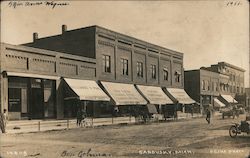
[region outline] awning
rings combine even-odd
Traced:
[[[152,114],[158,114],[158,112],[154,104],[147,104],[148,112]]]
[[[221,95],[221,97],[229,103],[239,103],[230,95]]]
[[[214,106],[217,107],[225,107],[227,105],[224,104],[216,98],[212,99],[214,100]]]
[[[137,85],[137,87],[139,90],[149,102],[151,104],[173,104],[173,101],[165,94],[161,88],[162,87],[148,86]]]
[[[95,81],[89,80],[84,80],[74,79],[64,78],[64,79],[68,85],[78,97],[81,100],[98,101],[110,101],[110,99],[106,94],[98,85]],[[70,97],[66,97],[65,99],[71,98],[73,97],[68,96]]]
[[[14,76],[23,77],[38,78],[44,79],[57,80],[61,78],[58,76],[45,75],[30,73],[13,72],[9,72],[8,70],[7,75],[8,76]]]
[[[143,105],[147,104],[147,102],[139,93],[136,89],[134,85],[130,84],[117,83],[107,82],[101,82],[104,87],[111,97],[115,103],[115,105]]]
[[[170,99],[171,97],[174,98],[175,101],[177,101],[182,104],[191,104],[195,103],[195,101],[189,97],[189,96],[185,91],[184,89],[174,88],[166,88],[167,92],[171,95]]]

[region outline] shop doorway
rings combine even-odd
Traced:
[[[43,92],[41,88],[31,88],[31,102],[30,103],[31,107],[30,105],[31,118],[35,119],[39,119],[44,117],[44,113],[43,96]]]

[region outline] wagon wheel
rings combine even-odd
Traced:
[[[229,132],[230,137],[235,138],[237,136],[238,132],[238,130],[236,126],[234,125],[230,127]]]

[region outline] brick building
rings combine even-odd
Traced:
[[[205,107],[211,104],[215,106],[228,106],[229,104],[240,103],[244,103],[244,101],[238,97],[244,95],[245,91],[244,90],[244,70],[243,69],[227,63],[223,62],[219,62],[219,63],[210,67],[203,67],[197,70],[185,71],[185,89],[190,96],[196,101],[200,103]],[[237,101],[234,99],[236,97]]]
[[[6,44],[1,44],[1,110],[8,109],[10,115],[13,119],[30,118],[62,118],[75,115],[78,106],[82,106],[90,114],[97,117],[104,116],[112,114],[114,107],[119,107],[120,110],[125,112],[132,109],[129,107],[151,104],[155,104],[158,109],[162,106],[169,104],[182,104],[181,101],[169,99],[173,96],[186,94],[184,90],[183,54],[175,51],[171,50],[125,35],[97,26],[92,26],[68,31],[66,26],[62,25],[62,34],[43,38],[39,38],[37,33],[33,33],[33,42],[17,46]],[[186,95],[187,100],[184,104],[191,104],[195,102]],[[166,95],[167,88],[177,89]]]

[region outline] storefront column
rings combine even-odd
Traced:
[[[1,112],[2,114],[5,108],[7,111],[8,114],[8,79],[4,74],[2,75],[1,76],[1,80],[0,78],[1,82]]]
[[[62,84],[60,79],[56,80],[56,115],[57,119],[63,119],[64,117],[64,103],[63,92],[63,88],[61,84]]]

